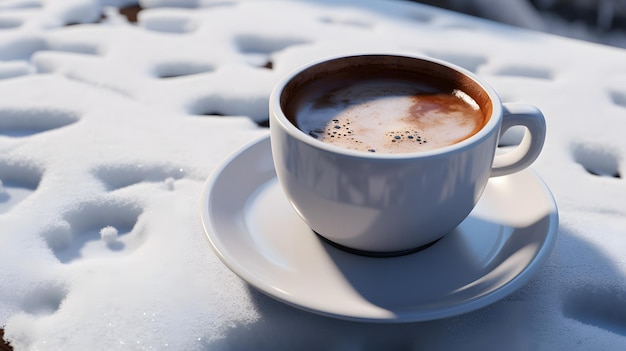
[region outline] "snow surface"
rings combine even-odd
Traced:
[[[132,0],[9,0],[0,2],[0,260],[0,323],[15,350],[256,350],[311,349],[358,350],[395,349],[616,350],[626,344],[626,141],[626,51],[513,28],[416,4],[398,1],[325,1],[143,0],[138,24],[131,24],[110,7],[132,5]],[[559,205],[561,223],[556,248],[537,277],[517,292],[487,308],[450,319],[400,325],[366,324],[329,319],[288,307],[251,289],[224,266],[209,247],[199,219],[199,195],[204,180],[220,161],[243,144],[268,132],[256,124],[267,119],[267,101],[272,86],[286,73],[310,60],[334,54],[372,51],[395,51],[420,53],[448,60],[472,70],[491,83],[506,101],[521,101],[538,105],[546,114],[549,131],[544,151],[533,167],[551,187]],[[107,15],[99,24],[64,25],[97,21],[103,12]]]

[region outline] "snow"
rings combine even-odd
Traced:
[[[13,0],[0,3],[0,270],[0,324],[15,350],[120,350],[345,349],[410,349],[607,350],[620,349],[626,341],[626,258],[626,164],[626,68],[625,50],[508,27],[413,3],[398,1],[264,1],[208,0],[196,1],[144,0],[137,24],[130,23],[111,6],[132,5],[133,1],[93,0],[49,1]],[[267,119],[267,102],[271,88],[284,74],[311,60],[335,54],[370,51],[412,52],[438,57],[468,68],[492,84],[505,100],[532,103],[544,110],[548,126],[547,146],[533,167],[544,179],[557,199],[560,215],[559,239],[550,259],[535,279],[509,297],[486,308],[450,319],[398,325],[364,324],[329,319],[288,307],[251,289],[224,266],[209,247],[199,219],[200,190],[208,174],[231,152],[268,131],[256,124]]]
[[[118,235],[118,231],[115,227],[108,225],[100,230],[99,234],[100,232],[101,239],[109,245],[113,244],[117,241]]]

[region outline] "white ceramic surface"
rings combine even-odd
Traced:
[[[533,106],[521,104],[503,104],[492,87],[469,71],[444,61],[413,54],[365,54],[342,56],[309,64],[285,77],[275,86],[269,101],[271,143],[277,177],[290,202],[302,218],[315,232],[340,245],[356,250],[385,255],[411,250],[436,241],[448,233],[466,218],[480,197],[490,177],[507,175],[528,167],[538,156],[544,143],[546,128],[543,113]],[[402,75],[412,82],[432,84],[448,91],[460,91],[480,106],[486,120],[484,126],[474,134],[451,145],[424,151],[395,153],[357,151],[325,143],[297,128],[293,121],[297,103],[305,98],[298,94],[322,82],[330,90],[347,83],[352,75],[365,76],[369,79],[386,79],[395,75]],[[525,126],[527,132],[521,143],[510,152],[494,157],[500,133],[513,126]],[[383,124],[380,128],[385,132],[389,125]],[[331,79],[342,83],[329,83]]]
[[[202,220],[210,243],[223,262],[246,282],[272,297],[305,310],[329,316],[352,320],[382,322],[412,322],[448,317],[481,308],[506,296],[524,284],[538,271],[549,255],[557,238],[558,218],[556,205],[548,188],[534,172],[527,170],[508,176],[492,178],[474,211],[459,227],[429,248],[414,254],[391,258],[373,258],[346,253],[323,242],[307,227],[290,206],[277,181],[272,161],[269,138],[262,138],[241,149],[224,162],[206,182],[202,199]]]

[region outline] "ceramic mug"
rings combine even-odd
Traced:
[[[309,64],[288,75],[275,86],[269,101],[271,146],[277,176],[283,190],[294,209],[313,231],[331,243],[349,251],[372,255],[396,255],[411,252],[430,245],[450,232],[468,216],[478,201],[490,177],[502,176],[527,168],[540,154],[545,139],[546,127],[542,113],[532,105],[502,103],[494,89],[470,72],[445,61],[420,56],[387,54],[365,54],[330,58]],[[451,144],[429,150],[392,153],[353,149],[321,140],[300,126],[298,111],[305,104],[328,103],[328,96],[343,86],[357,87],[361,84],[372,84],[388,79],[400,79],[403,83],[432,86],[444,93],[453,94],[461,93],[481,110],[483,121],[474,133]],[[521,143],[510,152],[496,155],[499,137],[512,126],[523,126],[527,130]],[[344,103],[349,103],[350,95],[345,93],[340,99]],[[378,127],[384,132],[387,122],[379,122]],[[311,94],[321,91],[316,98]]]

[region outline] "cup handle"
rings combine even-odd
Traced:
[[[515,103],[504,103],[502,125],[500,131],[500,137],[511,127],[520,125],[525,127],[526,131],[520,144],[513,150],[509,152],[495,156],[492,169],[491,177],[504,176],[521,170],[527,167],[534,162],[539,155],[543,147],[546,134],[546,126],[545,119],[541,111],[532,105]]]

